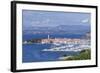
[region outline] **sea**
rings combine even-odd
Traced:
[[[49,49],[53,46],[55,45],[51,44],[44,44],[38,43],[35,43],[31,44],[22,44],[22,62],[24,63],[37,62],[41,62],[54,61],[58,61],[62,60],[58,58],[65,56],[67,56],[78,55],[79,53],[80,52],[69,51],[71,52],[63,51],[43,51],[43,49]],[[84,36],[86,34],[49,34],[50,38],[80,38]],[[47,38],[48,34],[23,34],[23,41],[28,40],[34,39]]]

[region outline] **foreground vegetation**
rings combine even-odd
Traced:
[[[87,50],[83,50],[78,54],[80,55],[70,56],[64,57],[64,60],[84,60],[91,59],[91,50],[89,49],[85,49]]]

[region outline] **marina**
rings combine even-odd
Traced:
[[[90,45],[76,45],[78,46],[72,45],[65,45],[67,46],[56,47],[48,49],[44,49],[41,51],[70,51],[79,52],[86,49],[90,49]],[[75,46],[75,47],[74,48],[74,46]]]

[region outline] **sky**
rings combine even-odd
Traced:
[[[90,25],[91,15],[90,13],[86,13],[72,12],[63,12],[49,11],[45,11],[31,10],[23,10],[22,12],[22,16],[23,28],[36,27],[53,27],[61,25]]]

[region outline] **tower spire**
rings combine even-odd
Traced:
[[[48,34],[48,38],[49,40],[49,36]]]

